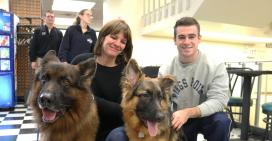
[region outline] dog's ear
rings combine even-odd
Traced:
[[[30,93],[29,91],[29,96],[27,100],[27,105],[32,106],[30,107],[34,107],[37,106],[38,102],[37,104],[37,99],[39,98],[37,98],[39,94],[37,94],[41,92],[40,91],[41,87],[40,74],[42,72],[38,71],[35,74],[33,84],[32,82]]]
[[[165,91],[169,91],[170,93],[171,88],[176,82],[176,80],[174,76],[170,75],[165,75],[167,76],[164,76],[160,78],[159,79],[161,88]]]
[[[91,57],[93,58],[90,58],[86,60],[81,62],[77,65],[76,65],[79,71],[80,75],[80,83],[81,83],[86,80],[89,82],[93,77],[95,73],[96,69],[96,63],[95,58]]]
[[[56,55],[56,52],[53,50],[49,50],[43,58],[40,63],[41,65],[42,66],[43,66],[49,62],[52,62],[50,61],[55,62],[60,62],[60,61]]]
[[[138,67],[138,62],[137,64],[136,60],[132,59],[131,58],[124,70],[124,74],[125,78],[130,84],[132,86],[134,86],[138,80],[142,77],[143,74],[139,66]]]

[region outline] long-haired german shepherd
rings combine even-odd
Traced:
[[[38,125],[39,130],[41,133],[41,141],[94,141],[99,122],[98,117],[96,104],[94,100],[94,97],[90,89],[91,79],[94,75],[96,68],[96,63],[94,58],[89,59],[80,63],[77,65],[73,65],[62,63],[59,60],[56,56],[54,51],[49,51],[42,60],[40,69],[35,75],[35,76],[31,91],[30,105],[33,109],[33,113]]]
[[[123,109],[123,113],[125,125],[125,130],[128,137],[130,141],[179,141],[181,134],[174,131],[171,127],[171,119],[170,104],[169,97],[170,99],[171,87],[175,84],[175,79],[171,76],[167,76],[159,78],[151,78],[145,77],[135,60],[131,59],[128,64],[124,71],[124,75],[121,83],[122,87],[123,97],[121,105]]]

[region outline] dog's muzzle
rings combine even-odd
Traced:
[[[38,98],[38,103],[40,110],[41,108],[42,114],[42,118],[43,122],[50,123],[51,123],[57,120],[60,116],[64,114],[65,113],[61,110],[56,110],[55,105],[55,103],[53,97],[51,93],[42,93]]]

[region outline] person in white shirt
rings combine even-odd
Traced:
[[[176,21],[174,28],[174,41],[178,51],[178,55],[173,58],[170,63],[161,66],[159,72],[159,76],[170,74],[175,76],[177,80],[176,84],[173,88],[172,101],[173,99],[173,107],[175,111],[172,116],[172,127],[178,130],[182,128],[186,136],[189,141],[197,141],[197,133],[202,133],[207,141],[228,141],[231,121],[223,111],[226,106],[229,99],[229,86],[228,88],[229,81],[227,72],[224,63],[216,60],[209,57],[198,49],[198,46],[201,41],[200,26],[197,20],[191,17],[184,17]]]

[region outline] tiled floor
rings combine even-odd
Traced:
[[[0,141],[33,141],[37,140],[37,128],[35,122],[34,122],[31,109],[26,108],[23,104],[18,104],[13,111],[0,111]]]
[[[33,118],[31,109],[30,109],[26,107],[22,104],[17,104],[14,110],[12,111],[0,111],[0,141],[37,141],[37,128],[35,122]],[[233,129],[231,133],[231,141],[239,141],[239,139],[240,129]],[[205,140],[202,135],[198,135],[198,141],[205,141]],[[258,141],[258,139],[250,137],[249,141]]]

